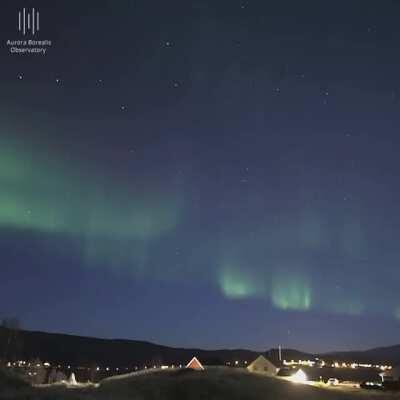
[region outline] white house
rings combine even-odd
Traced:
[[[262,355],[261,355],[255,359],[252,363],[248,365],[247,370],[251,372],[262,373],[274,376],[279,372],[279,368],[270,361],[267,359]]]

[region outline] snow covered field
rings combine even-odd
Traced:
[[[245,370],[219,367],[217,368],[209,368],[201,372],[182,369],[174,370],[151,370],[144,373],[134,373],[104,380],[97,386],[79,386],[58,385],[35,387],[24,387],[5,390],[0,387],[0,399],[5,400],[103,400],[197,400],[211,400],[215,399],[224,400],[315,400],[319,399],[331,400],[372,399],[384,398],[390,400],[399,398],[400,394],[383,392],[367,391],[352,387],[340,386],[333,388],[326,388],[294,383],[283,380],[250,373]]]

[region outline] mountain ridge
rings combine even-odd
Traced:
[[[250,362],[262,353],[273,360],[278,361],[278,348],[273,348],[263,351],[258,351],[239,348],[205,349],[193,347],[171,347],[143,340],[139,340],[115,338],[111,339],[69,334],[24,330],[12,330],[2,327],[0,331],[0,358],[29,359],[39,358],[43,361],[63,364],[80,365],[98,364],[118,367],[134,365],[138,367],[155,364],[186,364],[195,354],[206,364],[220,365],[237,361],[244,362]],[[282,349],[283,358],[289,360],[322,358],[327,361],[371,363],[379,363],[400,364],[400,344],[388,346],[381,346],[359,351],[338,351],[323,353],[310,353],[292,349]],[[11,343],[7,344],[11,336]]]

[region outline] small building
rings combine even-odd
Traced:
[[[248,365],[247,370],[251,372],[267,374],[271,376],[276,376],[280,369],[269,360],[262,355],[261,355],[255,359],[252,363]]]
[[[398,382],[400,379],[400,366],[396,366],[380,374],[381,377],[383,382]]]
[[[204,370],[204,368],[202,364],[200,362],[196,357],[193,357],[190,362],[186,365],[186,368],[196,370]]]

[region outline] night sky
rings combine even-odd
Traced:
[[[312,351],[359,349],[400,342],[400,182],[400,2],[386,0],[292,1],[182,0],[59,1],[4,1],[0,7],[0,317],[18,316],[23,328],[104,337],[142,339],[168,345],[212,348],[241,347],[262,350],[278,345]],[[31,6],[40,11],[40,30],[33,39],[52,41],[45,54],[11,54],[7,41],[23,39],[18,29],[18,10]]]

